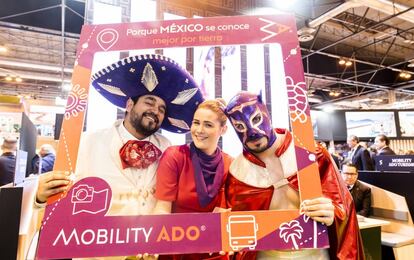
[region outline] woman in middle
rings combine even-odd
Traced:
[[[226,124],[227,118],[224,112],[225,104],[221,99],[205,101],[199,105],[194,115],[191,127],[192,142],[188,145],[173,146],[168,148],[163,154],[157,170],[157,177],[155,197],[157,198],[157,203],[154,210],[154,214],[199,212],[211,212],[216,208],[226,208],[224,185],[232,159],[229,155],[221,151],[218,145],[219,138],[226,132],[227,128]],[[160,259],[172,259],[176,260],[193,259],[227,259],[227,256],[209,256],[209,254],[192,254],[190,255],[167,255],[160,256]]]

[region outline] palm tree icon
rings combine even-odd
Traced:
[[[287,244],[289,240],[292,240],[293,245],[296,250],[300,248],[298,246],[296,240],[297,239],[301,239],[302,235],[303,229],[300,224],[297,220],[293,220],[289,222],[282,223],[279,228],[280,229],[279,234],[280,238],[284,238],[283,239]]]

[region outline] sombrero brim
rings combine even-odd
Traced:
[[[161,128],[172,132],[181,133],[187,132],[190,128],[193,115],[199,103],[203,101],[202,95],[192,76],[175,61],[167,57],[156,54],[147,54],[128,57],[110,65],[99,71],[92,76],[92,84],[100,94],[113,104],[124,109],[128,98],[133,97],[138,97],[149,94],[157,96],[165,101],[167,108],[166,114],[161,126]]]

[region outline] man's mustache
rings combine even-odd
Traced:
[[[253,142],[258,140],[262,138],[262,137],[266,137],[263,135],[257,134],[253,134],[255,135],[248,136],[246,142]]]

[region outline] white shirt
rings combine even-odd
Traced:
[[[356,145],[352,148],[351,149],[348,157],[351,161],[353,157],[355,153],[355,152],[357,149],[359,145],[358,143],[357,145]]]
[[[129,140],[138,140],[125,129],[122,120],[118,120],[111,128],[99,130],[93,133],[85,133],[82,137],[78,155],[76,170],[77,179],[92,176],[100,177],[105,180],[110,186],[112,190],[112,199],[108,215],[145,215],[151,213],[155,205],[156,201],[153,195],[155,193],[156,171],[158,165],[158,161],[152,164],[146,169],[127,168],[123,170],[119,154],[121,147]],[[151,142],[163,152],[171,144],[166,138],[156,133],[142,140]]]

